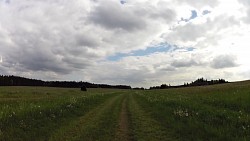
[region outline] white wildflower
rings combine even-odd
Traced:
[[[245,126],[242,126],[243,130],[246,130]]]

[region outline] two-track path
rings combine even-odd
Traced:
[[[82,116],[70,123],[66,126],[59,129],[51,136],[50,140],[57,141],[94,141],[98,140],[103,141],[123,141],[146,140],[158,140],[167,139],[164,134],[166,134],[162,128],[161,128],[160,124],[150,118],[140,107],[137,103],[133,95],[136,94],[132,91],[132,93],[122,92],[110,98],[86,114]]]

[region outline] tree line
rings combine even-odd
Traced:
[[[131,86],[123,85],[116,85],[100,84],[96,84],[87,82],[79,81],[80,82],[72,81],[46,81],[34,79],[27,78],[18,76],[8,75],[0,75],[0,86],[40,86],[53,87],[57,87],[74,88],[79,88],[83,86],[84,86],[87,88],[107,88],[124,89],[131,89]]]
[[[201,78],[196,79],[198,80],[193,81],[190,83],[184,83],[184,85],[172,86],[169,84],[170,85],[165,84],[159,85],[161,86],[155,86],[149,88],[151,89],[161,89],[176,88],[184,87],[199,86],[211,85],[220,84],[227,83],[229,82],[223,79],[213,80],[208,81],[207,79]]]

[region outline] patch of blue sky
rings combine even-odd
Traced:
[[[124,0],[120,0],[120,3],[123,4],[128,3]]]
[[[111,61],[117,61],[125,57],[134,56],[144,56],[149,55],[154,53],[167,52],[172,52],[179,49],[183,49],[184,48],[180,48],[175,45],[171,45],[167,43],[161,43],[157,45],[153,45],[148,47],[144,50],[136,50],[129,53],[118,53],[112,56],[110,56],[106,59],[108,60]],[[191,47],[188,48],[185,48],[186,51],[192,51],[195,49]]]
[[[116,61],[121,59],[122,58],[130,56],[144,56],[158,52],[164,52],[168,51],[172,48],[169,44],[165,43],[160,43],[160,44],[152,46],[147,47],[145,50],[136,50],[129,53],[118,53],[112,56],[109,56],[107,59],[111,61]]]
[[[204,10],[202,13],[202,15],[206,15],[212,12],[208,10]]]
[[[143,56],[158,52],[168,52],[172,50],[172,49],[176,47],[174,46],[172,46],[166,43],[161,43],[157,45],[150,46],[144,50],[137,50],[130,53],[132,56]]]
[[[130,56],[128,54],[122,53],[116,53],[115,55],[111,56],[108,57],[107,60],[112,61],[117,61],[125,57]]]
[[[111,61],[117,61],[125,57],[132,56],[144,56],[158,52],[167,52],[171,50],[174,50],[172,49],[176,46],[172,46],[166,43],[161,43],[157,45],[153,45],[148,47],[144,50],[140,49],[142,50],[136,50],[129,53],[118,53],[112,56],[109,56],[107,59]]]
[[[187,22],[191,20],[196,18],[198,16],[196,11],[194,10],[192,10],[191,13],[192,13],[190,18],[187,19],[181,18],[181,21],[183,21]]]
[[[191,47],[186,48],[187,51],[192,51],[196,49],[192,47]]]
[[[192,20],[190,19],[195,19],[197,16],[197,12],[194,10],[190,11],[192,12],[192,14],[190,18],[188,19]]]

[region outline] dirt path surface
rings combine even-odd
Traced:
[[[123,101],[121,109],[119,123],[119,127],[116,134],[116,139],[114,140],[121,141],[130,141],[131,139],[129,135],[129,129],[128,116],[127,103],[127,99],[126,97]]]
[[[126,93],[120,93],[113,97],[112,97],[97,107],[73,122],[67,126],[57,131],[57,133],[50,139],[53,141],[67,140],[70,141],[93,141],[97,140],[106,141],[124,141],[143,140],[148,141],[146,140],[155,141],[170,140],[167,135],[167,132],[164,127],[162,127],[160,123],[150,117],[150,116],[139,104],[136,98],[133,93],[128,94]]]

